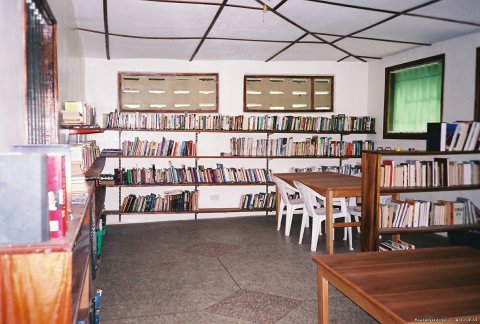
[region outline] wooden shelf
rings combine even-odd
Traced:
[[[380,188],[380,193],[384,194],[403,193],[407,193],[424,192],[451,191],[472,190],[476,190],[480,189],[480,184],[476,185],[461,185],[449,186],[427,187],[384,187]]]
[[[406,234],[411,234],[418,233],[416,234],[425,233],[432,233],[452,231],[462,231],[472,229],[480,229],[480,224],[463,224],[459,225],[440,225],[425,227],[419,227],[397,228],[379,228],[379,235]]]
[[[98,126],[62,126],[61,129],[69,130],[68,131],[70,136],[71,135],[83,135],[99,133],[102,133],[106,130]]]
[[[247,212],[274,212],[276,209],[251,209],[229,208],[203,208],[196,211],[167,211],[145,212],[120,212],[117,210],[106,210],[104,213],[107,215],[122,215],[143,214],[189,214],[212,213],[224,213]]]
[[[355,158],[360,158],[360,156],[353,155],[343,156],[143,156],[121,155],[105,155],[100,157],[111,158],[143,158],[158,159],[156,158],[164,159],[168,158],[169,159],[186,159],[190,158],[197,159],[316,159],[320,158],[325,159],[337,159],[342,158],[340,159]]]
[[[264,185],[272,186],[276,184],[273,182],[258,182],[252,183],[248,182],[226,183],[165,183],[143,184],[114,184],[112,183],[110,184],[106,182],[101,183],[106,187],[147,187],[170,186],[266,186]]]
[[[447,155],[461,155],[480,154],[480,151],[424,151],[401,151],[387,150],[384,150],[380,151],[364,151],[364,153],[375,154],[379,154],[385,156],[426,156]]]
[[[376,131],[316,131],[312,130],[308,131],[290,130],[228,130],[206,129],[145,129],[136,129],[114,128],[106,128],[105,131],[113,131],[122,132],[126,131],[143,132],[181,132],[186,133],[190,132],[195,133],[249,133],[272,134],[280,133],[289,134],[314,134],[337,135],[367,134],[376,134]]]

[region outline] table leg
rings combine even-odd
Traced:
[[[326,194],[325,209],[326,207],[326,224],[325,228],[326,236],[326,246],[327,254],[333,254],[333,199],[332,195],[333,196],[331,191],[327,191]]]
[[[276,192],[276,211],[276,220],[275,227],[277,227],[278,221],[280,214],[281,211],[280,210],[281,199],[280,192],[278,186],[275,186]]]
[[[323,277],[323,273],[319,267],[317,267],[317,282],[318,316],[318,323],[322,324],[324,323],[328,323],[329,319],[328,308],[328,281]]]

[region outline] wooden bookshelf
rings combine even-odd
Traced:
[[[121,212],[118,210],[106,210],[105,213],[107,215],[115,215],[119,214],[123,215],[144,214],[152,214],[150,215],[159,214],[191,214],[214,213],[229,213],[252,212],[273,212],[276,210],[273,208],[257,208],[253,209],[231,208],[202,208],[202,209],[187,211],[166,211],[144,212]]]
[[[362,233],[361,237],[362,251],[378,251],[380,235],[418,234],[423,233],[432,233],[452,231],[463,231],[473,229],[480,229],[480,224],[441,225],[437,225],[418,227],[402,227],[380,228],[380,194],[385,195],[392,194],[396,200],[399,198],[400,193],[440,192],[453,191],[480,190],[480,185],[476,184],[472,185],[433,186],[399,187],[381,187],[381,164],[383,158],[391,159],[397,157],[409,158],[417,156],[428,157],[438,157],[442,155],[478,155],[480,151],[456,151],[438,152],[416,151],[365,151],[362,155]]]
[[[231,182],[225,183],[220,182],[208,183],[156,183],[134,184],[116,184],[111,181],[110,182],[106,181],[101,183],[108,187],[156,187],[171,186],[175,187],[180,186],[272,186],[276,184],[273,182],[241,182],[229,183]]]

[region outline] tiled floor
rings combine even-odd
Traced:
[[[316,293],[316,269],[311,259],[312,255],[324,254],[325,246],[324,238],[320,238],[317,252],[310,252],[310,231],[305,232],[303,244],[298,244],[299,224],[297,216],[294,222],[290,237],[285,237],[282,231],[276,231],[273,216],[226,219],[117,225],[108,226],[100,266],[99,286],[103,291],[100,313],[101,323],[263,323],[315,323],[317,316]],[[373,319],[331,286],[329,303],[331,323],[376,323]],[[347,242],[341,239],[343,233],[338,229],[338,238],[334,243],[336,253],[348,252]],[[354,241],[355,250],[360,251],[358,236]]]

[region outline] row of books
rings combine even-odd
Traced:
[[[274,209],[276,205],[276,196],[275,192],[270,192],[268,193],[246,194],[241,196],[240,205],[240,209]]]
[[[336,141],[329,137],[324,137],[314,136],[301,141],[294,141],[292,137],[288,138],[268,139],[259,139],[240,137],[242,138],[230,138],[230,154],[233,156],[283,156],[287,157],[294,156],[313,156],[311,157],[328,156],[340,157],[343,156],[361,156],[362,150],[369,150],[373,149],[374,145],[372,141],[361,141],[361,140],[349,142],[343,141]]]
[[[412,244],[398,239],[399,240],[388,240],[380,243],[379,246],[379,251],[383,251],[402,250],[406,250],[415,249],[415,245]]]
[[[380,204],[380,227],[384,228],[401,227],[425,227],[439,225],[475,224],[479,221],[480,211],[468,198],[459,197],[454,201],[450,201],[440,200],[435,203],[428,201],[409,199],[403,201],[397,200],[393,200],[385,204]]]
[[[126,140],[122,142],[122,154],[125,156],[194,156],[196,153],[196,144],[192,141],[185,141],[177,142],[173,140],[168,140],[164,136],[160,142],[155,141],[141,140],[137,137],[132,141]]]
[[[427,130],[427,151],[467,151],[480,150],[480,122],[476,121],[458,121],[453,123],[442,122],[440,123],[428,123]]]
[[[179,168],[175,168],[170,161],[168,168],[158,168],[153,165],[149,168],[141,168],[123,169],[115,168],[113,180],[117,184],[125,185],[140,184],[170,184],[223,183],[260,183],[271,182],[272,172],[271,170],[256,168],[224,168],[223,164],[218,163],[216,168],[205,167],[202,165],[195,167],[186,167],[183,165]]]
[[[100,149],[97,144],[95,140],[86,141],[81,143],[70,144],[71,157],[72,163],[77,163],[84,174],[91,166],[92,166],[94,162],[100,155]]]
[[[331,172],[343,174],[347,175],[360,176],[361,174],[361,169],[362,171],[361,165],[357,165],[345,164],[346,165],[336,166],[319,166],[305,167],[301,168],[293,167],[289,169],[289,172],[295,172],[299,173],[306,172]]]
[[[178,211],[194,211],[198,210],[198,191],[178,190],[166,191],[162,197],[162,195],[153,193],[145,196],[131,194],[125,197],[120,208],[120,212],[145,212]]]
[[[235,116],[217,115],[206,115],[193,113],[175,114],[147,113],[120,113],[116,111],[104,115],[104,127],[108,129],[140,129],[163,130],[237,130],[292,131],[304,131],[361,132],[373,132],[375,129],[375,118],[368,116],[347,116],[343,114],[333,115],[329,117],[280,116],[272,115],[250,116],[239,115]]]
[[[96,108],[84,102],[70,101],[64,103],[64,109],[60,111],[61,118],[61,122],[62,126],[71,126],[92,125],[96,125]]]
[[[393,160],[382,160],[380,182],[381,187],[432,187],[445,186],[468,185],[475,185],[480,184],[480,160],[464,161],[462,162],[452,161],[448,158],[434,158],[433,161],[408,160],[403,163],[398,163]]]

